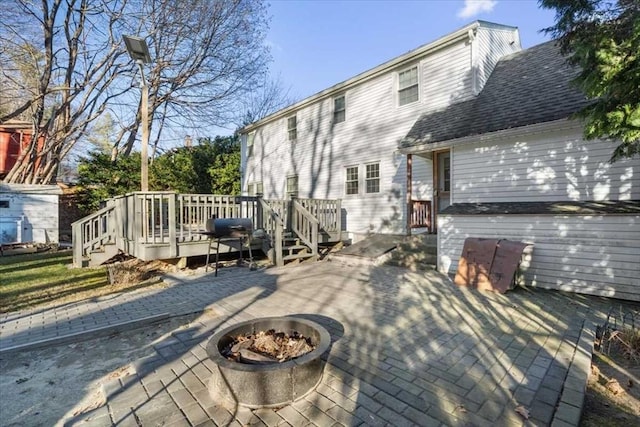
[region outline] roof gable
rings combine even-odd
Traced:
[[[581,91],[570,83],[577,74],[577,69],[568,66],[555,41],[550,41],[506,56],[500,59],[480,94],[471,100],[451,105],[443,110],[426,113],[419,118],[402,142],[402,147],[439,142],[496,131],[564,119],[586,106],[589,102]]]
[[[455,31],[383,63],[373,68],[303,99],[291,105],[277,111],[263,118],[240,129],[240,134],[246,134],[267,123],[285,117],[319,101],[346,91],[369,80],[411,64],[417,60],[460,40],[468,40],[470,33],[480,27],[495,29],[502,29],[517,30],[517,27],[477,20]]]

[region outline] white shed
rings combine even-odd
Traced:
[[[58,209],[58,202],[59,196],[63,192],[55,185],[8,184],[0,183],[0,244],[21,243],[58,243],[58,224],[59,220]]]

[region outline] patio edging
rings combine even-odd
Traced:
[[[594,345],[595,333],[595,325],[587,319],[583,324],[581,332],[577,342],[575,351],[569,367],[567,376],[565,379],[562,393],[552,419],[551,426],[556,427],[578,426],[580,422],[586,391]]]

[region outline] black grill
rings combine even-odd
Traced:
[[[206,234],[207,234],[215,238],[244,238],[250,235],[253,231],[253,224],[251,219],[247,218],[212,218],[206,221]]]
[[[228,241],[237,240],[239,244],[238,250],[240,258],[238,262],[240,266],[243,261],[242,248],[243,244],[247,241],[249,250],[249,264],[251,269],[254,269],[250,240],[253,230],[253,221],[249,218],[212,218],[206,221],[206,231],[201,233],[209,237],[209,246],[207,255],[205,271],[208,271],[211,247],[215,238],[217,244],[216,247],[216,254],[215,277],[218,272],[219,251],[220,241],[223,240]]]

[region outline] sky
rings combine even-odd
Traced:
[[[302,99],[359,74],[409,51],[442,37],[478,19],[518,27],[523,49],[550,39],[547,35],[540,33],[541,29],[554,24],[554,12],[538,8],[537,0],[423,0],[419,1],[363,0],[340,1],[334,0],[272,0],[269,5],[271,23],[266,42],[271,49],[273,60],[271,67],[271,76],[279,77],[294,99]]]

